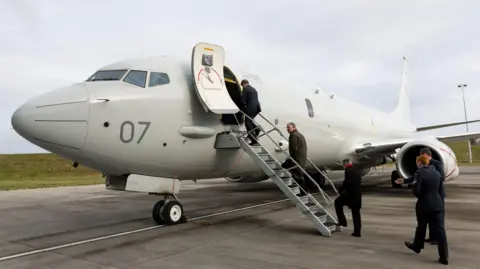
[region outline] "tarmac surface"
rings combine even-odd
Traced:
[[[480,167],[461,167],[459,179],[446,183],[447,199],[446,224],[450,258],[450,266],[438,264],[437,246],[427,245],[422,253],[416,254],[405,247],[403,241],[412,239],[416,223],[414,208],[416,200],[409,189],[392,189],[388,184],[364,188],[362,215],[362,238],[351,238],[351,216],[349,210],[345,209],[349,226],[339,233],[333,233],[332,237],[321,237],[307,219],[289,200],[232,212],[227,211],[286,199],[284,195],[272,182],[250,183],[231,183],[221,179],[183,183],[179,198],[190,221],[184,224],[169,227],[161,226],[148,230],[98,241],[55,249],[2,261],[2,257],[73,243],[83,240],[154,226],[150,211],[159,197],[138,193],[108,191],[101,186],[70,187],[0,192],[0,269],[22,268],[94,268],[260,268],[480,268]],[[194,218],[223,212],[225,214],[196,219]]]

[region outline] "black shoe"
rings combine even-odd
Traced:
[[[252,142],[248,145],[253,146],[258,146],[259,144],[259,143],[255,141],[256,142]]]
[[[410,249],[414,251],[414,252],[418,254],[418,252],[419,254],[421,250],[417,248],[414,247],[413,243],[406,241],[405,242],[405,246]]]
[[[361,235],[356,233],[352,233],[351,236],[356,237],[361,237]]]
[[[448,265],[448,260],[439,258],[438,262],[444,264],[444,265]]]

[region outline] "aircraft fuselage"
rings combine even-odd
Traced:
[[[30,114],[26,117],[35,122],[33,127],[15,123],[19,132],[32,142],[46,149],[84,165],[112,174],[137,174],[184,179],[197,179],[217,177],[229,177],[262,172],[242,149],[224,150],[214,150],[215,134],[231,128],[221,123],[220,115],[205,112],[196,95],[190,61],[175,61],[165,57],[154,59],[122,62],[106,66],[100,70],[134,69],[167,73],[171,82],[161,86],[141,88],[123,81],[89,81],[80,83],[45,94],[24,105],[16,114]],[[298,84],[273,83],[263,80],[251,79],[251,85],[258,90],[264,116],[281,129],[289,122],[294,122],[307,139],[309,157],[317,166],[331,166],[344,157],[354,144],[363,138],[380,137],[390,138],[411,136],[413,127],[400,124],[393,124],[389,115],[350,101]],[[270,127],[258,115],[256,119],[266,130]],[[235,73],[238,81],[253,75]],[[277,143],[284,139],[276,133],[270,133]],[[269,142],[264,145],[273,153],[275,145]],[[276,158],[285,159],[284,153],[276,152]],[[306,99],[311,102],[313,111],[309,111]],[[259,142],[270,140],[265,135]],[[199,130],[201,134],[192,134],[192,130]]]

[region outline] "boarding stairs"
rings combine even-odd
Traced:
[[[303,174],[304,180],[313,182],[318,189],[324,200],[329,207],[335,202],[304,169],[294,160],[289,155],[286,151],[282,150],[286,157],[292,161],[294,166],[287,169],[282,167],[282,163],[271,154],[259,140],[257,145],[250,146],[247,132],[240,132],[238,139],[240,146],[254,161],[257,165],[283,192],[296,206],[314,225],[321,235],[326,236],[331,236],[332,232],[341,232],[341,227],[336,225],[337,221],[315,197],[312,193],[307,193],[295,180],[289,171],[298,167]],[[258,127],[249,132],[260,130],[257,140],[263,136],[267,136],[275,146],[281,149],[281,146],[269,134],[275,131],[284,139],[288,140],[277,127],[262,115],[258,114],[272,127],[267,131],[257,122],[250,118],[248,115],[244,114],[245,117],[249,117]],[[321,173],[332,187],[338,196],[338,192],[333,183],[311,160],[307,158],[308,163],[316,169],[318,173]],[[300,196],[301,189],[305,195]]]

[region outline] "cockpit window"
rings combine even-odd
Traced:
[[[86,80],[89,81],[111,81],[120,80],[127,71],[128,70],[100,70],[102,71],[98,71],[88,79]]]
[[[153,87],[155,86],[168,84],[170,81],[168,74],[164,73],[155,72],[151,72],[150,75],[149,83],[149,87]]]
[[[128,74],[123,81],[140,87],[144,88],[146,84],[147,71],[131,70]]]

